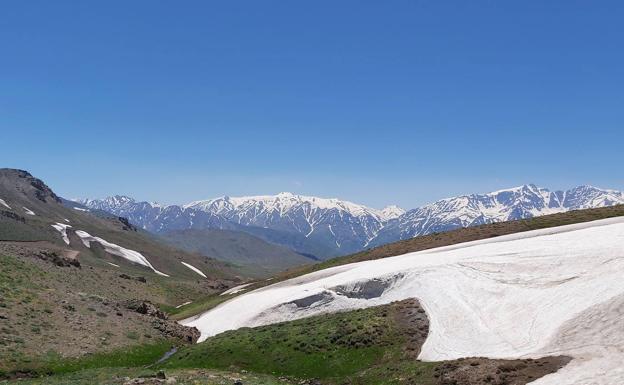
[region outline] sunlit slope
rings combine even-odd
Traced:
[[[575,359],[559,373],[544,377],[537,384],[567,384],[580,383],[615,384],[624,382],[624,373],[618,368],[624,355],[620,352],[624,346],[624,326],[619,322],[624,293],[624,217],[532,231],[423,251],[379,260],[362,262],[331,268],[260,289],[238,297],[199,317],[184,322],[200,329],[204,338],[228,329],[266,324],[305,317],[321,313],[373,306],[412,297],[418,298],[426,311],[431,323],[430,332],[419,357],[425,360],[440,360],[476,356],[498,358],[535,357],[558,354],[570,355]]]

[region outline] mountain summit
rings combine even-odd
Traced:
[[[145,202],[137,202],[130,197],[116,196],[100,200],[84,200],[80,202],[90,208],[107,211],[119,216],[124,216],[137,226],[156,233],[190,229],[227,229],[247,232],[270,242],[287,246],[298,252],[324,258],[356,252],[362,249],[430,233],[446,231],[457,228],[510,220],[514,220],[584,208],[595,208],[624,203],[624,194],[619,191],[602,189],[590,186],[579,186],[566,191],[552,191],[530,184],[483,194],[473,194],[443,199],[422,207],[407,211],[393,205],[380,210],[343,200],[300,195],[287,192],[271,195],[236,197],[225,196],[217,198],[192,202],[182,206],[166,206]]]
[[[393,220],[388,221],[375,239],[370,242],[370,246],[376,246],[395,241],[432,233],[446,231],[458,228],[511,220],[515,220],[585,208],[595,208],[624,203],[624,195],[621,191],[599,189],[591,186],[579,186],[566,191],[550,191],[532,184],[482,194],[465,195],[440,200],[428,205],[411,210]]]

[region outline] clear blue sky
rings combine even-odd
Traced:
[[[342,198],[378,207],[395,202],[409,208],[446,196],[492,190],[531,182],[551,188],[565,188],[585,183],[624,190],[624,3],[620,1],[219,1],[14,1],[2,2],[0,27],[0,166],[28,169],[65,197],[102,197],[116,192],[172,204],[223,195],[266,194],[282,191]]]

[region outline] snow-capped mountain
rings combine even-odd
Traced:
[[[475,194],[443,199],[422,207],[409,211],[397,218],[387,222],[384,227],[368,245],[374,246],[436,232],[448,231],[457,228],[497,222],[521,219],[579,209],[601,207],[624,203],[624,193],[618,191],[601,189],[590,186],[581,186],[565,191],[552,191],[530,184],[514,188],[497,191],[485,194]]]
[[[526,218],[578,209],[600,207],[624,203],[624,194],[619,191],[601,189],[589,186],[581,186],[565,191],[552,191],[531,184],[483,194],[467,195],[444,199],[406,212],[397,206],[390,206],[379,210],[343,200],[322,198],[285,193],[270,195],[242,197],[222,197],[194,202],[181,206],[163,206],[155,203],[139,202],[124,196],[115,196],[100,200],[84,200],[79,202],[92,209],[102,210],[127,218],[138,227],[157,233],[189,229],[227,229],[247,232],[272,243],[284,245],[298,252],[324,258],[356,252],[362,249],[430,233],[446,231],[461,227]]]
[[[84,199],[75,201],[93,210],[101,210],[119,216],[126,217],[133,224],[150,232],[159,233],[177,230],[196,229],[205,229],[209,228],[218,229],[233,229],[236,227],[226,219],[218,215],[212,213],[190,209],[175,205],[164,206],[156,203],[140,202],[126,196],[115,195],[104,199]]]
[[[93,210],[101,210],[120,216],[127,217],[131,223],[146,230],[157,233],[163,233],[176,230],[213,228],[245,231],[271,242],[288,246],[301,253],[314,255],[323,258],[362,250],[367,242],[374,238],[385,222],[400,215],[405,211],[396,206],[390,206],[382,210],[378,210],[346,201],[298,195],[290,193],[281,193],[276,195],[241,197],[225,197],[193,202],[183,206],[172,205],[167,206],[146,202],[139,202],[127,196],[116,196],[94,200],[86,199],[77,201]]]
[[[361,250],[370,239],[374,238],[387,220],[398,217],[403,211],[395,205],[379,211],[365,206],[342,200],[303,196],[285,192],[276,195],[241,197],[222,197],[214,199],[194,202],[183,207],[187,209],[195,209],[221,216],[239,225],[271,229],[284,232],[301,234],[312,241],[324,244],[333,244],[340,253],[347,253]]]

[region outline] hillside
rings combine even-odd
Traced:
[[[37,370],[57,374],[50,377],[21,380],[24,385],[62,384],[89,385],[96,383],[116,385],[157,384],[199,385],[221,385],[230,383],[254,385],[299,384],[330,385],[334,384],[453,385],[481,385],[487,383],[503,385],[523,385],[556,371],[568,364],[569,358],[564,356],[511,360],[476,358],[431,362],[416,360],[429,329],[429,319],[417,300],[406,300],[381,306],[314,317],[255,328],[245,328],[220,334],[203,343],[181,348],[165,361],[145,368],[144,364],[156,362],[156,356],[145,351],[144,355],[114,361],[112,355],[100,355],[97,360],[59,361],[41,365]]]
[[[42,355],[73,357],[125,347],[148,344],[164,345],[189,343],[197,338],[196,331],[174,324],[158,307],[172,311],[180,304],[209,297],[240,282],[239,272],[226,263],[174,248],[158,240],[152,235],[136,228],[122,218],[98,216],[86,211],[65,207],[60,199],[44,182],[21,170],[0,169],[0,312],[3,326],[0,330],[0,371],[20,367]]]
[[[315,260],[296,253],[286,247],[272,244],[245,232],[212,229],[202,230],[188,229],[168,232],[161,235],[161,239],[175,247],[208,256],[221,261],[226,261],[244,267],[246,272],[253,276],[262,277],[293,267],[315,263]]]
[[[430,325],[428,335],[417,356],[421,361],[446,362],[474,357],[486,357],[490,359],[539,359],[557,354],[572,358],[565,367],[537,382],[542,385],[603,384],[621,383],[624,379],[620,369],[624,342],[621,315],[624,298],[624,285],[620,275],[624,265],[624,217],[613,218],[523,232],[395,256],[334,267],[295,278],[243,294],[199,316],[185,320],[183,324],[197,327],[202,333],[201,339],[210,343],[190,348],[195,351],[209,351],[225,330],[239,330],[237,340],[241,339],[246,328],[264,326],[322,315],[357,309],[369,308],[416,297],[426,314]],[[507,378],[502,383],[516,383]]]
[[[178,357],[163,364],[163,369],[182,368],[242,369],[254,372],[301,378],[315,378],[321,384],[363,384],[481,385],[486,383],[503,384],[524,384],[558,370],[570,360],[565,357],[547,357],[540,359],[503,360],[476,358],[435,362],[424,362],[417,359],[429,330],[429,323],[425,311],[416,300],[412,299],[366,309],[328,314],[252,328],[245,328],[220,334],[201,343],[181,350]]]

